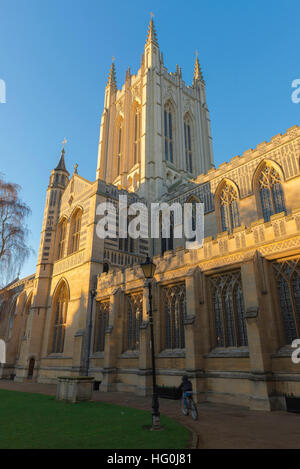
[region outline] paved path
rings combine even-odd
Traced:
[[[194,434],[198,449],[227,449],[231,448],[240,449],[256,448],[261,449],[291,449],[295,448],[300,449],[300,414],[295,414],[284,412],[263,412],[251,411],[245,408],[206,403],[198,405],[199,421],[195,422],[189,417],[184,417],[181,413],[179,407],[179,401],[160,399],[160,407],[161,413],[173,418],[186,427]],[[93,400],[142,409],[151,410],[151,397],[141,397],[127,393],[109,393],[93,392]],[[56,395],[56,385],[29,383],[15,383],[11,381],[0,380],[0,389]]]

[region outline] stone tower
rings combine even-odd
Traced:
[[[26,324],[25,336],[21,343],[18,364],[20,371],[17,380],[22,380],[26,375],[21,376],[28,367],[28,362],[33,359],[36,372],[39,368],[41,349],[43,338],[42,333],[47,314],[48,298],[53,270],[53,266],[56,246],[57,241],[56,237],[57,225],[62,195],[69,180],[69,174],[66,169],[64,157],[65,151],[63,147],[59,162],[55,169],[51,172],[49,184],[47,191],[44,213],[39,252],[32,296],[32,300]],[[30,339],[34,336],[34,340]]]
[[[101,121],[97,171],[97,177],[120,188],[136,192],[150,201],[159,199],[162,195],[176,187],[179,183],[183,183],[214,167],[209,114],[206,103],[205,84],[197,56],[192,86],[187,86],[183,80],[181,68],[177,65],[175,73],[169,73],[164,64],[163,55],[160,51],[153,19],[151,18],[140,68],[136,75],[131,75],[130,68],[126,71],[125,83],[121,90],[117,89],[116,71],[114,61],[111,67],[105,93],[104,109]]]

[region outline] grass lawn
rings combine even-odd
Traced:
[[[171,419],[161,415],[161,423],[165,427],[163,431],[153,432],[142,428],[151,424],[151,412],[137,410],[105,403],[91,402],[76,404],[65,403],[58,401],[52,396],[11,391],[0,390],[0,449],[183,449],[187,447],[189,440],[189,431]]]

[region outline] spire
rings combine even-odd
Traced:
[[[205,81],[204,80],[200,65],[198,58],[198,52],[196,52],[196,57],[194,71],[194,81],[193,79],[194,85],[198,80],[203,81]]]
[[[67,172],[68,172],[65,165],[65,161],[64,157],[65,153],[65,149],[64,147],[67,142],[67,141],[64,137],[63,143],[62,141],[63,147],[61,152],[61,156],[58,164],[55,170],[61,170]]]
[[[151,18],[148,30],[148,32],[146,44],[147,45],[151,43],[153,43],[158,47],[157,35],[156,32],[153,19],[153,13],[151,13]]]
[[[112,64],[110,70],[107,86],[111,86],[116,89],[117,85],[116,76],[115,64],[114,63],[115,59],[113,56],[112,60]]]

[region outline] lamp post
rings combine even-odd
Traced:
[[[160,420],[159,403],[156,382],[155,354],[154,341],[153,319],[152,306],[152,294],[151,281],[153,278],[156,269],[156,265],[150,260],[149,256],[147,256],[146,262],[141,265],[145,278],[148,280],[149,302],[149,312],[150,334],[151,355],[152,359],[152,430],[160,430]]]

